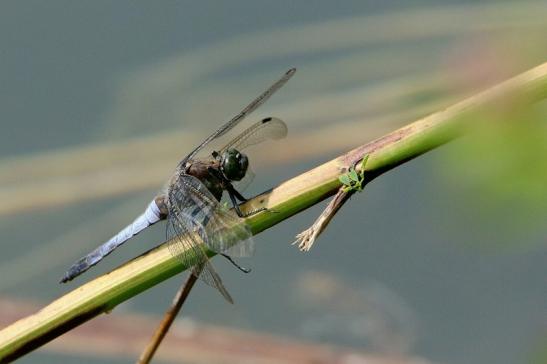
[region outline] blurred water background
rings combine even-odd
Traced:
[[[290,136],[250,155],[256,177],[246,195],[256,194],[370,140],[547,60],[547,3],[543,1],[422,1],[262,2],[239,0],[227,2],[213,1],[141,2],[4,1],[0,3],[0,112],[0,296],[45,304],[81,283],[116,266],[162,241],[165,233],[161,225],[144,232],[76,282],[63,287],[56,283],[68,266],[131,221],[162,186],[180,158],[290,67],[299,68],[294,78],[250,119],[273,115],[287,121]],[[354,347],[373,352],[418,356],[438,363],[539,363],[547,341],[547,187],[547,109],[545,102],[534,107],[520,124],[507,119],[502,128],[444,146],[379,178],[348,203],[307,255],[288,244],[322,211],[323,203],[257,236],[257,256],[241,262],[254,270],[247,276],[217,258],[215,264],[237,303],[231,307],[211,288],[198,284],[185,307],[184,316],[195,321],[264,332],[284,337]],[[169,280],[123,304],[114,311],[162,315],[183,276]],[[102,355],[79,357],[48,351],[46,346],[20,360],[26,363],[84,362],[91,363],[132,362],[131,358],[114,358]]]

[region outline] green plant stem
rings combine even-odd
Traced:
[[[432,149],[444,144],[462,134],[470,122],[478,119],[483,111],[518,99],[519,105],[524,107],[547,97],[547,62],[520,75],[448,108],[426,117],[353,150],[288,181],[252,199],[242,206],[242,210],[247,211],[265,207],[277,213],[266,212],[255,215],[247,219],[255,235],[266,229],[336,193],[341,184],[338,177],[365,155],[370,155],[365,169],[369,180]],[[0,331],[0,363],[12,361],[99,314],[111,311],[115,306],[160,282],[188,268],[184,266],[168,252],[167,246],[163,244],[116,269],[77,288],[51,303],[35,314],[22,319]]]

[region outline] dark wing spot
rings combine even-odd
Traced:
[[[286,73],[286,75],[294,74],[296,72],[296,68],[292,67],[294,68],[289,69]]]
[[[266,117],[268,118],[264,118],[262,121],[262,123],[266,123],[272,120],[272,118],[270,117]]]

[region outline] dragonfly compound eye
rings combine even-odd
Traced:
[[[247,156],[232,148],[229,148],[224,154],[222,161],[222,170],[225,176],[228,180],[235,181],[240,181],[245,175],[247,171],[249,162]]]

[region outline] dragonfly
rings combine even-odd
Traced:
[[[198,154],[211,142],[225,135],[266,101],[294,75],[297,69],[291,68],[240,112],[208,137],[179,162],[166,187],[155,196],[143,213],[130,224],[109,240],[85,256],[79,259],[69,268],[61,279],[61,283],[65,283],[85,272],[138,233],[162,220],[166,220],[166,232],[169,252],[188,268],[193,268],[192,273],[209,285],[217,289],[228,302],[234,302],[209,260],[208,250],[220,254],[245,273],[249,271],[236,263],[231,257],[244,257],[252,255],[254,248],[251,230],[242,218],[267,210],[263,208],[245,213],[241,211],[238,202],[248,201],[236,188],[238,183],[250,178],[249,157],[241,151],[264,141],[284,138],[287,133],[287,126],[282,120],[274,117],[268,117],[258,121],[240,133],[221,148],[202,158]],[[226,191],[236,214],[220,201]]]

